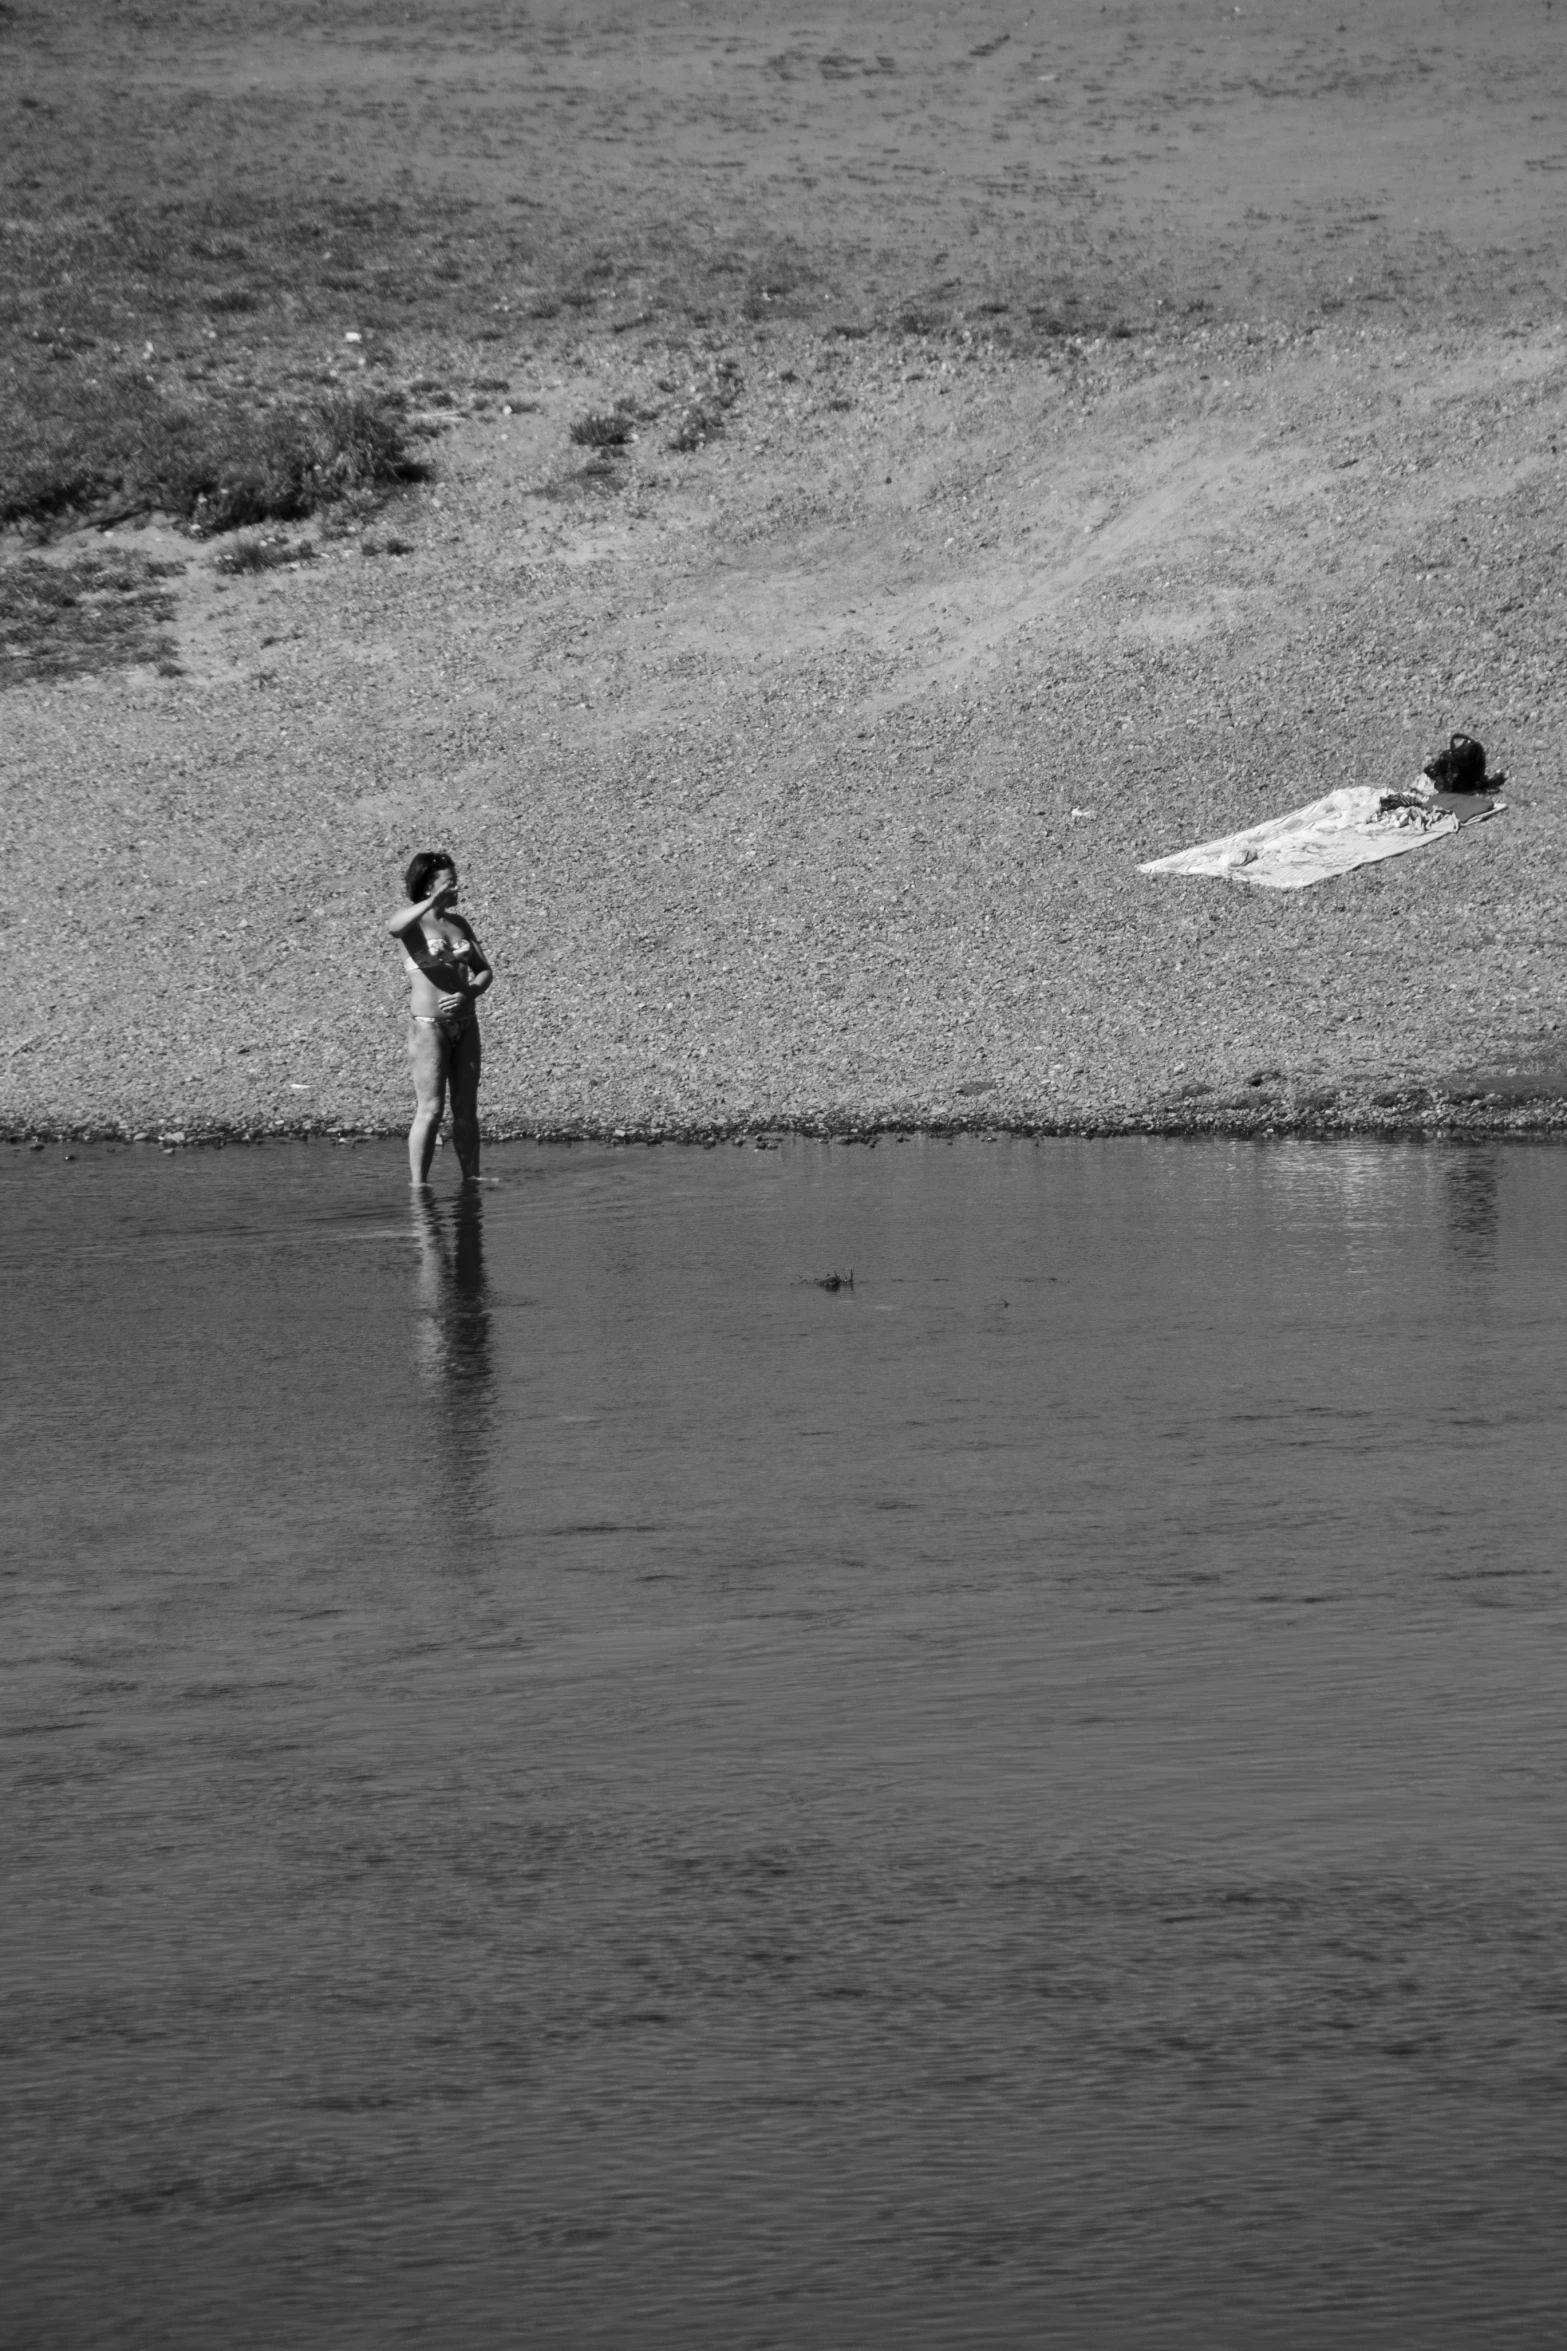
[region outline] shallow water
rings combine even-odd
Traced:
[[[1555,2344],[1567,2304],[1566,1748],[1561,1729],[1567,1156],[1551,1148],[973,1143],[738,1151],[498,1149],[478,1204],[411,1211],[392,1147],[3,1155],[9,1565],[4,1583],[3,2193],[11,2338],[30,2346],[746,2346]]]

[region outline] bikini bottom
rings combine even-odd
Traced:
[[[409,1014],[413,1026],[432,1029],[451,1046],[457,1045],[476,1024],[476,1016],[471,1008],[455,1015],[429,1015]]]

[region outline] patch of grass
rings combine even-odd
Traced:
[[[408,450],[402,409],[388,396],[335,388],[260,406],[239,398],[174,401],[143,377],[79,384],[74,398],[56,401],[53,412],[27,419],[0,459],[0,525],[29,525],[42,531],[80,517],[117,518],[155,510],[173,514],[204,535],[262,522],[296,520],[346,500],[367,501],[426,473]]]
[[[1037,348],[1073,310],[1071,252],[999,247],[952,273],[942,222],[898,230],[894,213],[845,217],[826,242],[780,234],[771,196],[748,203],[738,182],[719,221],[685,189],[633,202],[600,171],[575,111],[559,110],[524,178],[503,158],[457,195],[440,171],[417,177],[380,73],[335,97],[325,138],[307,107],[285,127],[270,86],[237,70],[197,89],[179,68],[195,28],[237,59],[283,34],[231,10],[214,19],[181,0],[105,13],[85,0],[12,8],[0,95],[0,520],[45,533],[74,517],[163,507],[211,529],[297,519],[321,505],[372,497],[415,471],[398,452],[431,436],[429,417],[398,423],[388,404],[381,437],[334,423],[332,402],[362,400],[360,362],[392,381],[405,337],[433,349],[468,345],[474,392],[499,394],[519,362],[654,322],[676,339],[700,319],[722,337],[749,323],[835,317],[851,335],[904,309],[906,331],[958,333],[962,303],[1011,303],[986,315],[985,333]],[[673,447],[694,452],[721,431],[736,388],[719,372],[690,389],[673,429]],[[443,54],[474,12],[459,10],[449,25],[430,16],[392,74],[399,101],[419,84],[421,53]],[[467,141],[466,100],[436,106],[435,140]],[[370,19],[358,4],[343,21],[343,39],[358,41]],[[451,395],[425,377],[416,388],[444,409]]]
[[[353,106],[329,148],[310,158],[281,142],[269,103],[236,92],[198,104],[166,66],[182,46],[182,9],[136,18],[124,83],[104,116],[81,104],[78,73],[103,36],[96,11],[66,0],[58,10],[21,10],[26,34],[7,63],[12,95],[0,89],[0,407],[0,523],[49,530],[76,516],[205,499],[203,527],[307,512],[307,499],[365,469],[319,448],[318,420],[268,423],[267,393],[296,410],[303,376],[330,393],[363,361],[395,378],[398,339],[479,345],[473,391],[505,396],[519,351],[653,321],[738,323],[749,295],[771,316],[813,307],[817,266],[767,223],[740,220],[722,235],[681,208],[629,217],[619,197],[585,206],[578,186],[478,196],[406,186],[402,144],[387,141],[377,105]],[[407,478],[384,446],[367,478]],[[425,377],[416,388],[446,407],[451,394]],[[172,176],[157,159],[178,154]]]
[[[165,632],[175,610],[165,582],[185,567],[118,549],[83,553],[68,563],[55,563],[33,554],[0,568],[0,689],[38,678],[65,678],[132,663],[155,663],[168,675],[174,670],[174,644]]]

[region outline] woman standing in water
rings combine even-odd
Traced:
[[[411,982],[409,1049],[417,1106],[409,1137],[411,1182],[426,1184],[449,1091],[454,1144],[465,1181],[478,1178],[480,1144],[477,1107],[482,1048],[475,1000],[489,989],[495,975],[469,923],[456,909],[458,878],[453,860],[443,851],[424,851],[413,857],[404,879],[408,902],[389,918],[387,928],[401,942]]]

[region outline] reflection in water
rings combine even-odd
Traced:
[[[448,1508],[456,1515],[470,1508],[483,1482],[493,1411],[493,1372],[488,1288],[484,1265],[482,1193],[466,1184],[446,1210],[428,1190],[415,1196],[414,1212],[419,1251],[418,1293],[420,1309],[415,1342],[419,1372],[434,1401],[441,1436],[440,1449]]]
[[[1488,1145],[1443,1154],[1449,1230],[1454,1245],[1463,1255],[1486,1256],[1494,1248],[1499,1228],[1499,1174],[1497,1146]]]

